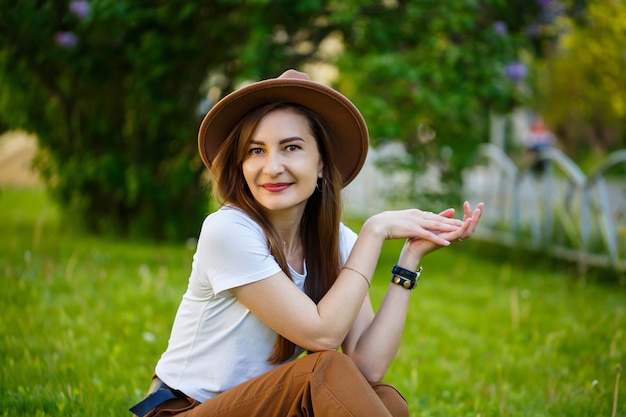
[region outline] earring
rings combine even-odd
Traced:
[[[318,178],[318,180],[316,184],[316,188],[319,192],[320,191],[327,186],[327,182],[326,178]]]

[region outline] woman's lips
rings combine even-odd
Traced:
[[[262,187],[268,191],[271,192],[280,192],[288,188],[292,184],[288,183],[269,183],[267,184],[263,184]]]

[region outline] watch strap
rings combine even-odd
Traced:
[[[396,265],[394,265],[391,271],[392,273],[391,282],[395,284],[399,285],[407,289],[414,289],[418,282],[421,275],[422,269],[421,265],[418,270],[414,272]]]

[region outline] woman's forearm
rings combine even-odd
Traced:
[[[378,261],[384,240],[384,234],[377,226],[375,221],[365,223],[346,263],[335,283],[317,305],[318,314],[321,320],[320,330],[330,337],[330,341],[336,348],[342,343],[355,320],[366,296]]]
[[[381,381],[395,357],[401,343],[411,298],[414,294],[413,291],[396,284],[390,283],[384,298],[376,314],[369,325],[361,335],[351,355],[356,364],[367,379],[372,382]],[[404,259],[400,258],[398,265],[410,270],[416,270],[420,259]]]

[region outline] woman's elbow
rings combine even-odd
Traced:
[[[362,373],[366,380],[370,383],[376,383],[381,382],[385,375],[385,372],[379,372],[372,370],[364,370],[366,371],[361,370]]]
[[[325,334],[327,335],[318,335],[311,337],[302,344],[300,345],[304,348],[310,351],[316,352],[325,351],[335,351],[339,349],[343,340],[343,338],[336,336]]]
[[[369,383],[376,383],[382,381],[386,373],[386,369],[372,361],[364,360],[363,358],[353,357],[351,356],[352,360],[365,378]]]

